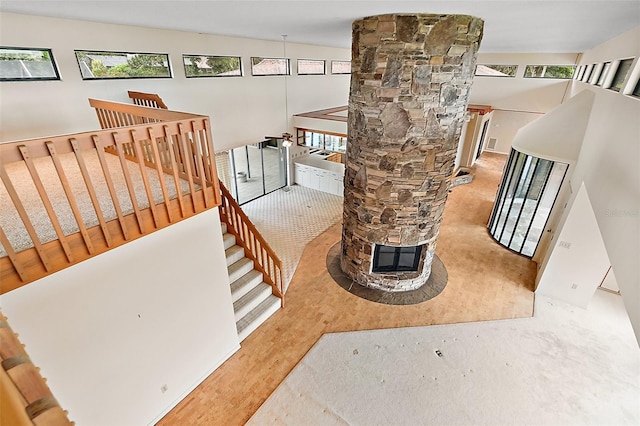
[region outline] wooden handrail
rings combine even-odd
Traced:
[[[256,228],[223,184],[219,182],[220,190],[222,195],[220,213],[221,220],[227,224],[230,232],[235,235],[237,243],[245,250],[245,256],[253,260],[255,268],[263,273],[263,280],[272,287],[274,294],[281,299],[281,306],[284,306],[282,262]],[[129,90],[128,95],[136,104],[159,108],[166,108],[159,95],[152,93],[133,92]],[[118,111],[127,114],[135,114],[134,111],[122,111]],[[111,127],[117,127],[117,120]],[[107,123],[107,120],[101,120],[101,123]]]
[[[244,248],[245,256],[253,260],[255,269],[263,273],[263,281],[272,287],[273,294],[281,299],[281,306],[284,307],[284,293],[283,288],[284,284],[282,266],[282,262],[241,208],[224,185],[220,182],[220,188],[222,195],[222,203],[219,209],[221,220],[228,225],[228,231],[234,235],[238,244]]]
[[[128,95],[132,100],[134,104],[144,106],[155,108],[168,109],[168,108],[159,95],[151,93],[138,92],[134,91],[128,91]]]
[[[72,425],[75,423],[69,421],[67,414],[60,406],[39,371],[30,360],[23,346],[16,335],[9,326],[6,318],[0,311],[0,360],[2,367],[0,371],[0,406],[2,410],[2,419],[13,425],[35,425],[53,426]]]
[[[116,128],[0,144],[0,179],[8,196],[4,208],[12,208],[11,213],[20,224],[11,228],[0,228],[0,242],[8,256],[0,258],[0,294],[6,292],[203,211],[220,205],[221,201],[209,121],[205,116],[103,101],[89,100],[101,116],[120,120],[125,116],[143,120],[141,125],[103,120],[100,125],[116,124]],[[42,238],[35,223],[45,223],[48,219],[55,236],[47,240]],[[15,233],[28,235],[33,247],[16,246]],[[66,230],[62,224],[70,216],[74,219],[77,232]],[[54,207],[61,198],[66,199],[66,208]],[[39,220],[33,220],[34,213]]]

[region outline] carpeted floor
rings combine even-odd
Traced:
[[[45,243],[58,238],[27,168],[23,162],[5,164],[6,170],[23,204],[41,242]],[[49,157],[34,159],[34,165],[51,202],[64,234],[68,235],[80,231],[53,163]],[[86,226],[90,227],[98,224],[96,213],[79,168],[74,153],[58,155],[65,174],[76,199],[80,213]],[[0,184],[0,224],[16,252],[32,247],[33,244],[8,194],[4,184]],[[101,211],[107,221],[116,219],[116,212],[95,150],[83,151],[83,158],[91,175],[90,179],[95,190]],[[133,213],[133,207],[119,159],[116,155],[106,154],[105,158],[112,177],[118,200],[124,214]],[[141,172],[138,164],[128,160],[127,165],[135,192],[136,199],[140,208],[148,208],[149,201],[145,191]],[[157,171],[146,167],[147,178],[156,204],[164,200]],[[169,198],[174,198],[176,194],[176,187],[172,176],[164,174]],[[180,181],[182,193],[189,192],[188,182]],[[6,256],[5,250],[0,245],[0,257]]]
[[[326,334],[314,346],[249,421],[248,425],[340,425],[571,425],[575,424],[640,425],[640,352],[620,296],[598,290],[587,311],[540,296],[536,298],[534,318],[407,328]]]

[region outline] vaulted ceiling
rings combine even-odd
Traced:
[[[388,13],[453,13],[474,15],[485,19],[485,33],[480,52],[583,52],[640,24],[640,1],[614,0],[575,0],[553,1],[546,0],[526,1],[522,0],[428,1],[360,0],[353,1],[318,0],[276,1],[267,0],[251,1],[191,1],[187,0],[161,1],[149,0],[127,1],[59,1],[3,0],[0,4],[0,11],[121,24],[280,41],[285,33],[289,42],[348,48],[351,41],[351,22],[365,16]]]

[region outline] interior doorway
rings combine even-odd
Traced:
[[[487,135],[488,127],[490,120],[488,120],[484,122],[482,130],[478,147],[475,159],[477,160],[480,156],[482,154],[486,136]]]

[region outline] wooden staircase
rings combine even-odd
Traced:
[[[263,281],[263,274],[254,268],[254,262],[245,256],[244,249],[236,243],[236,237],[227,231],[227,224],[222,222],[222,229],[225,252],[237,330],[240,342],[242,341],[281,307],[281,299],[272,294],[272,287]]]

